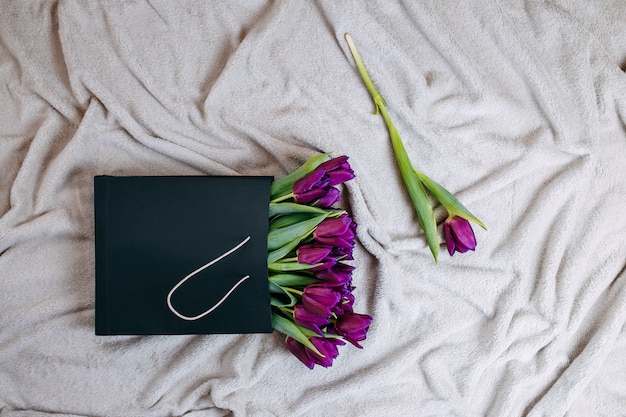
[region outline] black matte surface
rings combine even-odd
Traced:
[[[267,261],[268,212],[271,177],[123,177],[99,176],[94,178],[96,242],[96,309],[95,330],[98,335],[118,335],[238,333],[271,332]],[[215,311],[196,321],[182,320],[170,311],[166,302],[167,293],[185,276],[240,243],[247,235],[252,238],[242,248],[186,281],[172,296],[172,304],[183,315],[194,316],[210,309],[242,276],[251,275]]]

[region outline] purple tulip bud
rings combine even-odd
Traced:
[[[340,258],[348,259],[352,259],[352,248],[342,248],[326,245],[314,243],[307,243],[302,245],[296,250],[297,258],[299,263],[313,265],[320,264],[310,269],[312,270],[325,269],[336,265]]]
[[[339,156],[321,164],[318,168],[324,170],[329,178],[330,182],[329,185],[333,186],[353,179],[355,175],[348,162],[347,163],[348,157],[344,155],[345,156]]]
[[[323,261],[332,251],[332,247],[327,245],[303,244],[296,250],[297,254],[298,262],[300,263],[312,265]]]
[[[306,308],[303,304],[299,304],[294,307],[294,311],[293,316],[296,323],[306,328],[313,330],[321,336],[324,336],[320,328],[329,324],[329,316],[322,316],[312,312]]]
[[[328,197],[334,187],[325,187],[323,188],[315,188],[298,193],[294,193],[295,199],[297,203],[301,204],[316,205],[315,202],[324,201],[324,202],[332,200],[332,197],[335,195]]]
[[[326,174],[325,170],[322,169],[318,168],[299,179],[294,183],[293,188],[294,193],[301,194],[312,190],[317,188],[321,188],[328,187],[330,181]]]
[[[314,369],[315,362],[309,354],[308,351],[309,351],[306,347],[296,340],[288,336],[285,341],[285,345],[288,350],[310,369]]]
[[[341,263],[337,263],[337,264],[330,268],[314,271],[314,277],[323,281],[328,285],[334,286],[335,285],[349,285],[352,279],[352,272],[355,268],[352,266]]]
[[[293,186],[293,192],[296,202],[302,204],[313,204],[322,207],[329,207],[339,200],[339,191],[334,188],[334,186],[354,178],[354,173],[347,162],[348,156],[341,156],[332,159],[320,165],[313,171],[296,181]]]
[[[443,223],[443,230],[448,251],[451,256],[453,255],[455,251],[462,253],[475,249],[477,244],[474,233],[469,221],[458,216],[451,216]]]
[[[336,333],[340,335],[355,346],[359,348],[363,348],[358,342],[366,339],[366,335],[372,320],[372,317],[368,315],[349,312],[338,317],[334,327]]]
[[[326,219],[319,224],[314,232],[314,238],[320,243],[332,246],[339,247],[352,250],[356,236],[356,223],[346,214],[345,214],[337,218]]]
[[[325,356],[321,357],[314,352],[307,349],[309,354],[313,359],[315,363],[324,367],[328,367],[332,365],[333,360],[339,355],[339,352],[337,346],[346,344],[342,340],[335,338],[329,338],[311,337],[310,340],[313,345]]]
[[[302,297],[302,301],[304,305],[310,312],[326,317],[330,317],[332,310],[342,301],[342,294],[331,287],[320,284],[311,284],[305,288]]]

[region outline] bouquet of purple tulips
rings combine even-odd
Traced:
[[[355,177],[345,155],[327,160],[329,154],[320,154],[312,157],[299,169],[272,184],[269,215],[268,260],[270,295],[274,329],[286,335],[285,344],[289,351],[312,370],[316,364],[329,368],[338,354],[338,346],[345,345],[346,341],[360,348],[372,320],[370,316],[353,312],[354,300],[352,278],[354,267],[343,262],[351,260],[356,237],[356,224],[346,211],[332,207],[341,199],[340,191],[335,187]]]

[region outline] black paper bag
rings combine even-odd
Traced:
[[[267,254],[268,217],[271,177],[126,177],[98,176],[94,178],[95,210],[96,300],[95,333],[100,335],[201,334],[216,333],[259,333],[272,332],[268,284]]]

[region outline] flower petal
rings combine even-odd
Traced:
[[[352,222],[350,218],[346,215],[343,215],[337,218],[326,219],[317,226],[315,233],[315,237],[324,236],[338,236],[342,235],[348,231]]]
[[[340,191],[336,188],[330,187],[325,189],[324,188],[325,194],[318,198],[320,199],[314,203],[315,206],[320,207],[329,207],[336,203],[340,198]]]
[[[314,369],[315,362],[309,355],[307,350],[304,345],[303,345],[294,339],[288,336],[285,341],[285,344],[288,350],[310,369]]]
[[[314,202],[317,200],[327,200],[332,188],[327,188],[329,187],[324,188],[320,187],[321,188],[313,188],[309,190],[304,191],[300,193],[294,193],[295,201],[300,204],[309,204]]]
[[[349,168],[344,168],[328,172],[327,175],[329,179],[329,185],[334,186],[348,181],[355,178],[355,173]]]
[[[352,272],[355,268],[352,266],[341,263],[337,263],[334,267],[316,271],[314,273],[315,278],[319,279],[323,281],[329,285],[337,285],[350,284],[352,277]]]
[[[293,190],[294,194],[298,194],[303,193],[312,189],[327,186],[329,181],[324,170],[319,168],[301,178],[295,182],[293,186]]]
[[[317,168],[323,170],[325,172],[331,170],[338,169],[336,168],[340,167],[346,163],[348,159],[348,156],[344,155],[343,155],[336,157],[322,163],[321,165]]]
[[[310,311],[303,304],[299,304],[294,307],[294,312],[293,314],[295,322],[300,325],[309,329],[313,330],[321,336],[324,336],[320,328],[328,324],[329,322],[329,316],[322,316]]]
[[[443,225],[443,229],[444,235],[446,242],[447,249],[451,257],[453,255],[455,251],[455,243],[454,236],[453,236],[450,224],[448,220],[446,220]]]
[[[297,254],[298,262],[311,265],[318,263],[325,259],[332,252],[332,247],[324,245],[319,245],[305,244],[300,246],[297,250]]]

